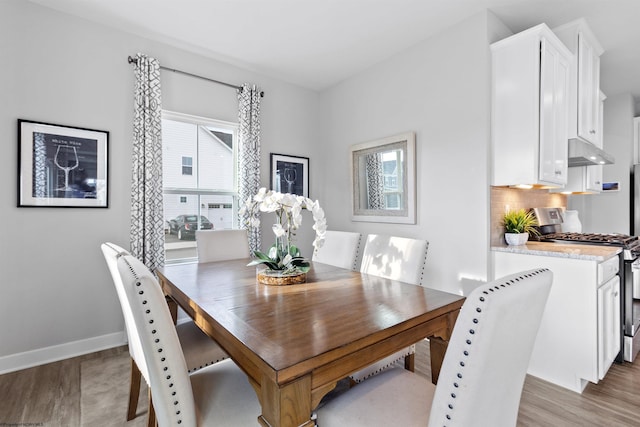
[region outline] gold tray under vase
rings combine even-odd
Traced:
[[[306,273],[302,272],[296,273],[290,273],[282,274],[281,272],[267,269],[257,271],[257,281],[262,284],[279,286],[299,284],[302,284],[306,282]]]

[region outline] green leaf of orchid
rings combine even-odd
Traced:
[[[289,254],[290,252],[291,256],[296,257],[300,256],[300,251],[298,247],[294,245],[290,245],[290,247]]]
[[[267,255],[259,251],[254,251],[254,255],[261,260],[266,261],[273,262],[274,260]]]
[[[272,262],[273,261],[259,260],[254,260],[247,264],[247,266],[254,266],[258,265],[263,264],[272,270],[278,270],[280,269],[277,264]]]

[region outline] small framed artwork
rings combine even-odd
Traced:
[[[272,190],[284,193],[289,193],[309,197],[309,158],[271,153],[271,184]]]
[[[108,208],[108,144],[109,132],[105,131],[37,122],[18,119],[18,207],[82,207]]]

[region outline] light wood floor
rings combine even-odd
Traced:
[[[518,426],[640,426],[640,358],[635,363],[614,364],[604,380],[597,384],[589,384],[583,394],[574,393],[532,377],[528,376],[524,387],[519,415]],[[0,425],[25,425],[29,423],[46,427],[60,426],[71,427],[80,425],[80,363],[91,358],[128,357],[126,346],[104,351],[3,375],[0,375]],[[418,343],[416,358],[416,371],[430,378],[428,343]],[[112,417],[118,414],[105,414],[105,419]],[[122,377],[128,380],[128,371]],[[127,410],[123,406],[122,415]]]
[[[19,371],[0,375],[0,426],[6,425],[19,427],[28,425],[46,427],[71,427],[80,426],[80,401],[81,397],[80,376],[80,366],[82,361],[97,358],[124,356],[129,357],[127,346],[111,349]],[[128,372],[125,377],[128,382]],[[126,413],[125,407],[122,414]]]

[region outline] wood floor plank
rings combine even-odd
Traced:
[[[128,351],[126,347],[116,348],[60,361],[6,374],[0,376],[0,423],[13,424],[41,424],[48,427],[59,426],[80,426],[80,365],[83,360],[99,357],[113,357]]]
[[[633,363],[614,364],[604,379],[597,384],[589,383],[582,394],[575,393],[532,376],[527,376],[524,385],[517,425],[519,427],[571,427],[575,426],[586,427],[614,426],[619,427],[640,427],[640,358]],[[416,363],[416,371],[430,378],[428,355],[429,349],[428,340],[417,344]]]
[[[633,363],[614,364],[605,378],[597,384],[589,384],[582,394],[572,392],[531,376],[527,376],[523,390],[517,427],[574,427],[606,426],[629,427],[640,425],[640,359]],[[82,361],[92,358],[129,357],[125,346],[109,350],[8,374],[0,375],[0,423],[43,423],[45,427],[62,426],[79,426],[81,417],[80,410],[80,369]],[[417,373],[430,378],[429,344],[425,341],[417,344],[415,365]],[[147,415],[140,413],[139,417],[128,423],[115,423],[127,427],[143,424]],[[105,413],[102,425],[113,425],[114,413]],[[129,369],[123,369],[121,381],[128,382]],[[117,417],[124,418],[126,403]]]
[[[1,422],[26,424],[34,424],[70,426],[79,425],[79,365],[73,359],[62,361],[0,376],[0,413],[2,417]]]

